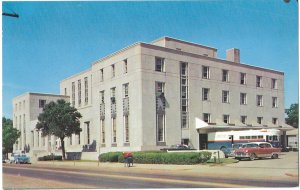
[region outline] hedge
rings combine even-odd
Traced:
[[[135,163],[150,164],[176,164],[181,165],[188,164],[190,165],[195,164],[204,163],[210,159],[211,157],[211,152],[188,152],[183,153],[178,152],[174,153],[160,152],[147,152],[143,151],[145,152],[135,152],[133,153],[134,161]],[[108,152],[110,153],[105,153],[100,155],[99,158],[100,158],[100,162],[124,162],[124,160],[123,156],[121,152]]]
[[[38,161],[42,161],[57,160],[62,160],[62,156],[54,156],[54,159],[52,155],[46,155],[48,156],[38,157]]]

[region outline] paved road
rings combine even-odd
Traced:
[[[44,184],[49,182],[59,184],[56,186],[51,186],[58,188],[62,187],[73,188],[83,187],[92,188],[183,188],[222,187],[231,187],[235,188],[242,187],[294,187],[298,185],[298,181],[292,180],[293,181],[266,178],[260,179],[237,178],[233,176],[208,176],[201,174],[197,174],[184,171],[179,172],[175,170],[171,171],[153,170],[137,170],[134,168],[105,168],[101,167],[97,168],[84,168],[79,166],[75,167],[56,166],[36,165],[4,165],[3,169],[4,179],[4,188],[47,188],[47,186],[43,186],[43,184],[36,184],[35,181],[45,181]],[[23,178],[21,177],[27,177],[27,183],[32,179],[31,186],[13,186]],[[14,176],[14,184],[7,184],[5,180],[5,175]],[[70,186],[60,186],[59,183],[66,183]]]

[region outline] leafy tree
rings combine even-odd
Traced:
[[[65,155],[64,138],[66,137],[70,137],[73,133],[78,134],[81,132],[80,123],[79,119],[83,116],[78,112],[76,108],[75,108],[69,105],[71,104],[64,101],[66,100],[57,100],[57,102],[49,102],[51,103],[45,105],[45,108],[44,108],[42,113],[38,115],[38,122],[35,128],[42,131],[42,136],[53,135],[59,138],[61,142],[62,148],[62,154],[63,160],[65,159]]]
[[[15,144],[20,136],[21,134],[21,132],[15,128],[13,128],[13,123],[11,119],[8,119],[4,117],[2,117],[2,144],[3,142],[2,146],[3,154],[5,154],[7,159],[7,155],[8,153],[13,151],[13,144]]]
[[[298,123],[299,125],[298,118],[298,103],[294,104],[292,104],[289,109],[285,109],[287,110],[285,111],[287,115],[286,122],[288,124],[296,128],[298,128]]]

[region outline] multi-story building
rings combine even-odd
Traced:
[[[240,51],[236,49],[228,49],[226,61],[217,57],[217,49],[168,37],[163,37],[151,43],[136,43],[99,60],[93,63],[90,69],[60,81],[60,94],[70,97],[70,103],[82,113],[81,125],[82,131],[80,135],[74,135],[65,142],[67,152],[92,151],[96,153],[112,151],[123,151],[156,150],[174,144],[183,143],[191,145],[197,149],[203,149],[199,142],[204,143],[201,134],[208,131],[201,131],[198,123],[205,122],[215,130],[219,127],[225,126],[252,128],[279,128],[285,124],[284,115],[284,73],[272,70],[240,63]]]
[[[48,102],[55,101],[59,99],[63,99],[69,102],[69,97],[67,96],[49,94],[33,93],[25,93],[25,94],[18,96],[13,99],[13,127],[18,129],[21,133],[21,135],[17,142],[13,147],[14,151],[19,152],[23,151],[28,153],[32,156],[37,156],[41,154],[44,154],[48,152],[55,152],[57,149],[57,138],[53,136],[49,137],[48,136],[44,137],[42,136],[41,131],[36,130],[36,125],[38,121],[38,117],[40,113],[42,113],[43,109]]]
[[[284,125],[284,73],[281,72],[240,63],[240,53],[238,49],[231,49],[227,51],[227,60],[217,59],[217,49],[167,37],[163,37],[149,44],[145,43],[136,43],[95,62],[89,70],[63,80],[60,85],[61,94],[70,96],[72,104],[83,114],[82,125],[81,145],[89,144],[93,141],[97,142],[97,152],[133,150],[134,151],[159,149],[165,146],[182,142],[190,144],[199,149],[199,130],[197,130],[197,120],[199,119],[214,127],[227,125],[249,128],[249,126],[258,127],[278,127]],[[80,144],[72,143],[73,148]]]

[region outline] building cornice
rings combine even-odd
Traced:
[[[186,52],[179,50],[169,48],[153,45],[154,44],[141,43],[141,46],[147,48],[163,51],[170,52],[168,53],[173,53],[182,55],[187,56],[198,58],[206,59],[207,60],[214,61],[227,64],[233,66],[248,68],[254,69],[262,71],[272,72],[276,74],[284,75],[284,72],[278,71],[260,67],[250,65],[241,63],[237,63],[221,59],[217,58],[210,57],[202,55]]]

